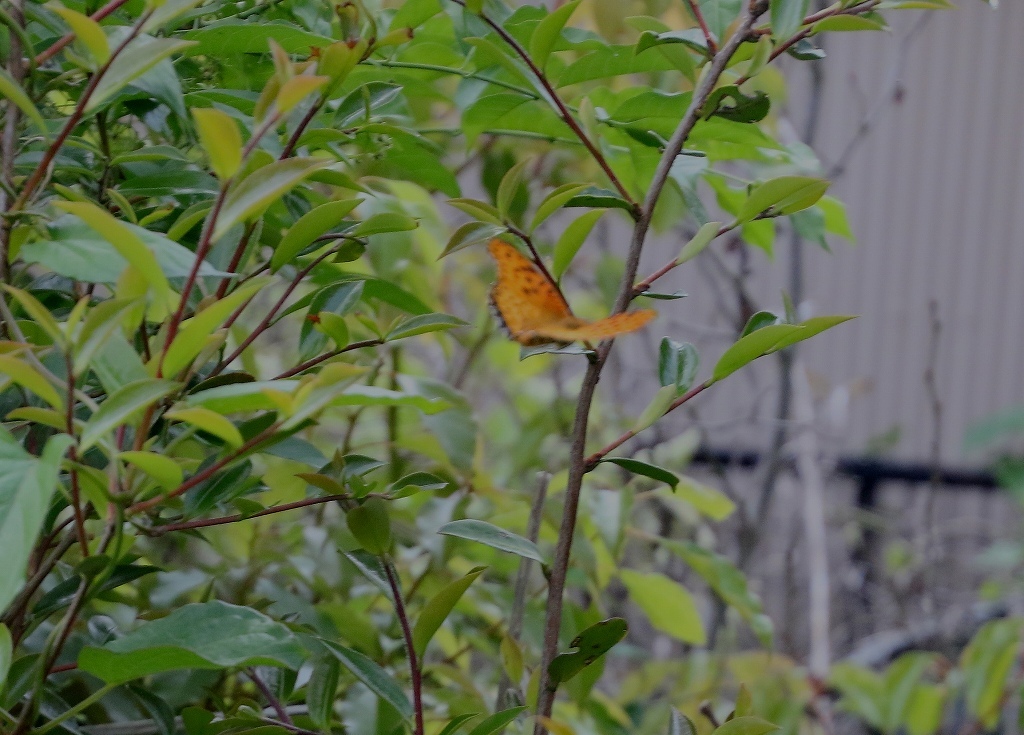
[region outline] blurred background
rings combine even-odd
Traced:
[[[1024,250],[1018,238],[1024,204],[1024,145],[1020,136],[1024,97],[1018,74],[1024,67],[1024,4],[1012,1],[995,10],[979,2],[962,2],[956,11],[895,16],[889,34],[835,33],[826,39],[827,59],[811,64],[789,60],[792,80],[782,129],[813,147],[837,197],[847,204],[855,245],[829,239],[830,254],[820,244],[779,229],[774,264],[753,248],[729,242],[666,279],[661,291],[685,290],[690,296],[662,332],[695,343],[708,361],[725,349],[750,314],[762,308],[782,312],[782,289],[791,293],[801,316],[852,313],[859,318],[799,348],[796,377],[806,373],[814,401],[814,450],[822,459],[826,542],[807,542],[806,495],[795,474],[793,359],[766,360],[697,401],[688,416],[669,417],[660,438],[696,425],[702,429],[699,474],[734,497],[742,511],[718,540],[745,569],[778,628],[782,650],[803,658],[810,647],[808,616],[816,614],[807,597],[815,559],[826,554],[832,655],[863,657],[865,663],[880,663],[902,646],[964,639],[983,619],[1007,613],[1019,597],[1014,572],[1022,560],[1020,514],[1014,488],[1013,433],[1024,423],[1015,408],[1024,404],[1024,292]],[[671,256],[679,242],[665,240],[650,253],[642,274]],[[655,334],[645,348],[657,350]]]

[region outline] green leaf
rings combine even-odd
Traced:
[[[173,459],[153,452],[143,451],[127,451],[118,453],[118,458],[123,461],[135,465],[152,478],[166,490],[172,490],[178,487],[183,482],[183,470],[181,465]]]
[[[503,225],[501,215],[498,209],[492,205],[486,202],[468,198],[456,198],[449,199],[447,203],[474,218],[483,222],[501,227]]]
[[[676,259],[676,264],[680,265],[692,259],[702,252],[718,235],[721,229],[721,223],[717,222],[708,222],[702,226],[693,237],[684,245]]]
[[[721,521],[729,517],[735,511],[736,505],[727,495],[690,477],[685,476],[680,479],[679,485],[675,489],[676,497],[688,503],[702,514],[715,521]]]
[[[642,573],[632,570],[625,569],[620,571],[621,579],[629,591],[630,599],[644,611],[654,628],[683,642],[698,645],[704,645],[706,641],[705,630],[692,597],[681,584],[660,573]]]
[[[44,119],[29,97],[22,88],[9,74],[6,70],[0,68],[0,95],[11,101],[32,121],[44,136],[49,136]]]
[[[162,362],[156,357],[154,364],[162,364],[163,374],[169,376],[176,375],[190,364],[202,351],[207,343],[207,339],[248,299],[268,284],[268,278],[256,278],[243,285],[227,296],[211,304],[194,316],[182,323],[178,333],[167,350]]]
[[[717,40],[723,39],[726,32],[731,24],[735,21],[741,10],[742,0],[698,0],[699,6],[707,24]]]
[[[763,614],[763,606],[759,597],[749,589],[747,580],[743,573],[725,557],[703,548],[692,542],[682,542],[660,537],[658,542],[684,560],[697,574],[701,576],[718,597],[728,605],[736,610],[758,636],[764,646],[770,648],[773,636],[771,620]],[[746,714],[737,711],[737,715]]]
[[[776,325],[781,323],[780,318],[772,312],[766,311],[760,311],[753,314],[748,320],[741,333],[741,337],[745,336],[765,327]]]
[[[654,424],[666,413],[673,402],[677,397],[677,392],[675,386],[669,385],[661,388],[641,413],[630,430],[634,434],[640,433]]]
[[[720,726],[714,729],[712,735],[763,735],[780,729],[777,725],[760,718],[753,716],[744,716],[742,717],[736,717],[724,723]]]
[[[130,226],[117,220],[107,211],[92,203],[60,201],[53,206],[68,212],[81,220],[107,240],[118,252],[150,285],[156,297],[163,300],[165,308],[169,310],[175,305],[177,300],[158,261],[142,240]]]
[[[75,37],[88,52],[97,67],[105,63],[110,58],[110,46],[102,27],[90,17],[60,3],[55,2],[45,6],[50,10],[56,13],[67,23]]]
[[[414,316],[407,319],[394,326],[385,337],[385,341],[393,341],[427,333],[468,326],[467,322],[447,314],[435,313],[430,314]]]
[[[312,173],[329,165],[329,161],[322,159],[297,157],[272,162],[255,170],[229,191],[214,228],[213,239],[217,240],[236,224],[259,216],[270,206],[294,188]]]
[[[697,731],[692,721],[685,715],[681,713],[676,709],[672,707],[670,717],[670,724],[669,735],[697,735]]]
[[[243,444],[244,440],[238,428],[225,417],[206,408],[198,407],[181,408],[166,412],[163,417],[167,420],[176,421],[187,423],[222,440],[230,447],[237,448]]]
[[[442,12],[440,0],[406,0],[398,9],[393,17],[389,26],[389,31],[404,28],[417,28],[431,18]]]
[[[13,656],[12,639],[9,630],[6,625],[0,623],[0,682],[5,682],[9,671]]]
[[[129,43],[124,51],[117,56],[100,80],[86,106],[87,113],[96,109],[100,104],[157,65],[160,61],[193,45],[192,42],[178,39],[158,38],[146,35],[141,35]]]
[[[181,384],[159,379],[146,379],[131,383],[113,393],[104,401],[90,418],[83,429],[79,445],[80,451],[84,451],[95,444],[108,432],[132,420],[135,415],[141,412],[151,404],[178,389]]]
[[[555,246],[553,255],[552,274],[556,279],[560,279],[589,235],[596,223],[604,214],[606,210],[598,209],[584,214],[566,227]]]
[[[371,659],[356,651],[331,641],[321,640],[325,647],[353,674],[364,684],[401,714],[406,717],[412,716],[413,711],[411,705],[401,687],[396,683],[395,679]]]
[[[804,38],[786,50],[788,54],[800,60],[818,60],[826,57],[826,52],[822,49],[816,46],[808,39]]]
[[[442,589],[425,604],[418,617],[412,632],[414,647],[418,657],[422,658],[428,644],[463,595],[477,578],[485,571],[486,567],[477,567],[461,578],[451,583]]]
[[[143,624],[136,629],[99,647],[88,646],[81,651],[78,660],[79,669],[95,676],[110,684],[117,684],[158,673],[183,669],[219,669],[259,665],[282,666],[297,670],[305,658],[304,649],[288,628],[251,608],[212,601],[185,605],[175,610],[165,617]]]
[[[664,483],[675,489],[680,479],[673,473],[665,469],[636,459],[621,457],[602,458],[601,462],[615,464],[632,473],[641,475]]]
[[[659,381],[662,386],[674,386],[677,394],[682,395],[694,384],[699,367],[699,357],[696,349],[691,343],[680,343],[666,337],[660,342],[659,355]]]
[[[438,530],[439,534],[457,537],[476,542],[544,564],[544,559],[536,545],[527,539],[512,533],[487,522],[473,519],[464,519],[447,523]]]
[[[309,716],[318,727],[324,730],[330,730],[330,724],[333,719],[333,710],[337,697],[337,691],[340,678],[340,661],[335,657],[324,656],[316,661],[307,686],[306,702],[309,712]]]
[[[494,735],[502,730],[513,721],[516,717],[527,709],[525,706],[518,706],[491,715],[487,717],[479,723],[470,731],[469,735]]]
[[[574,197],[592,185],[571,183],[560,186],[548,194],[537,208],[530,226],[530,233],[534,231],[545,221]]]
[[[392,534],[387,502],[381,498],[371,497],[346,512],[346,523],[351,533],[364,549],[370,553],[380,555],[387,553],[390,549],[392,544]]]
[[[778,324],[770,326],[766,326],[742,337],[724,353],[716,364],[713,373],[713,381],[719,381],[758,358],[773,351],[775,347],[784,340],[799,334],[803,329],[801,325]]]
[[[548,669],[552,682],[556,686],[573,678],[586,667],[592,664],[605,654],[625,637],[628,631],[628,623],[622,618],[615,617],[597,623],[583,630],[570,644],[573,651],[559,654],[553,659]]]
[[[488,241],[507,232],[507,228],[482,222],[468,222],[456,229],[440,255],[439,259],[475,244]]]
[[[614,192],[594,186],[588,186],[568,200],[564,206],[569,207],[606,208],[618,208],[632,213],[632,205]]]
[[[418,226],[418,222],[408,215],[392,212],[382,212],[373,215],[359,223],[352,231],[351,235],[357,237],[363,237],[376,234],[415,230]]]
[[[48,513],[51,498],[57,487],[61,461],[64,454],[74,441],[68,435],[57,435],[48,440],[41,456],[37,458],[24,450],[14,436],[5,428],[0,425],[0,464],[3,468],[0,478],[0,557],[5,561],[0,567],[0,609],[6,609],[24,584],[24,573],[37,536]]]
[[[189,56],[203,55],[221,58],[244,54],[266,54],[268,47],[268,41],[272,39],[288,53],[307,55],[313,47],[327,48],[336,40],[328,36],[320,35],[302,30],[297,24],[281,21],[268,21],[261,18],[259,22],[229,19],[211,23],[201,28],[184,32],[183,37],[196,43],[188,51]]]
[[[47,238],[28,243],[22,248],[20,255],[27,262],[40,264],[66,277],[90,283],[116,283],[129,263],[114,244],[78,218],[67,214],[47,224]],[[126,222],[120,222],[122,226],[135,235],[152,254],[164,275],[169,278],[185,278],[195,264],[195,255],[192,251],[163,235]],[[226,277],[232,275],[216,269],[204,260],[197,274],[202,277]]]
[[[824,179],[802,176],[784,176],[762,183],[753,189],[737,215],[738,222],[747,222],[759,217],[771,217],[792,214],[812,206],[822,197],[829,187],[830,182]]]
[[[770,7],[771,28],[774,36],[781,41],[786,41],[801,28],[802,22],[808,11],[810,0],[771,0]]]
[[[213,108],[195,108],[191,110],[201,145],[206,153],[212,170],[223,181],[229,179],[237,172],[241,164],[243,146],[240,132],[233,118],[223,111]]]
[[[34,393],[44,400],[55,409],[62,410],[64,406],[64,399],[53,384],[30,364],[10,355],[0,354],[0,385],[6,386],[7,382],[4,378],[13,382]]]
[[[531,161],[528,157],[511,167],[502,178],[499,184],[496,196],[496,204],[500,217],[505,221],[510,219],[510,211],[515,197],[523,181],[524,171]]]
[[[580,4],[581,0],[571,0],[546,16],[536,27],[531,37],[529,50],[531,58],[539,69],[544,70],[550,55],[557,43],[568,20]]]
[[[414,472],[405,476],[388,486],[387,494],[394,499],[408,497],[419,492],[443,490],[450,484],[448,481],[426,472]]]
[[[437,735],[454,735],[467,722],[480,716],[478,713],[466,713],[458,716],[452,719]]]
[[[150,4],[155,8],[142,26],[143,33],[148,33],[159,29],[201,4],[204,0],[164,0],[164,2]]]
[[[827,32],[874,31],[886,30],[886,24],[878,19],[861,16],[846,15],[827,18],[814,24],[814,33]]]

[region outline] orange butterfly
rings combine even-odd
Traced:
[[[491,292],[491,302],[502,324],[514,340],[525,346],[534,346],[548,343],[597,342],[639,329],[657,314],[651,309],[619,314],[591,322],[576,317],[556,285],[529,259],[523,255],[513,246],[501,240],[492,239],[487,248],[497,264],[497,281]]]

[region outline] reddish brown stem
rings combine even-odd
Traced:
[[[717,45],[696,0],[687,0],[688,7],[693,17],[698,24],[701,30],[704,35],[709,55],[712,56],[717,53]]]
[[[407,616],[399,582],[393,565],[390,560],[382,557],[383,564],[392,592],[395,610],[401,626],[406,647],[411,677],[415,723],[414,735],[424,735],[425,729],[421,692],[422,686],[421,673],[412,635],[412,630]]]
[[[633,288],[633,298],[642,294],[648,290],[654,282],[662,277],[681,264],[673,259],[635,285]],[[736,225],[727,225],[720,228],[714,237],[717,238],[733,229]]]
[[[171,532],[209,527],[230,524],[246,520],[275,514],[293,510],[347,499],[350,496],[343,494],[320,496],[271,507],[251,514],[241,514],[162,525],[142,530],[149,536],[160,536]]]
[[[604,457],[630,439],[637,435],[638,432],[631,430],[626,432],[616,439],[584,460],[584,468],[585,472],[589,472],[593,470]],[[681,396],[672,403],[664,413],[667,414],[690,400],[705,390],[711,383],[702,383]]]
[[[337,349],[306,361],[282,373],[274,378],[274,381],[291,377],[322,363],[341,354],[366,347],[383,345],[385,340],[377,339],[371,339],[349,344],[342,348]]]
[[[251,450],[271,437],[281,424],[275,423],[247,441],[237,449],[225,457],[192,476],[172,491],[164,495],[160,495],[134,504],[126,509],[125,516],[132,515],[152,508],[167,500],[181,495],[214,475],[226,466],[240,458]]]
[[[91,76],[74,109],[56,138],[44,153],[40,161],[24,184],[21,192],[10,208],[9,212],[16,212],[23,209],[42,180],[60,149],[84,115],[85,110],[100,81],[113,63],[124,50],[139,34],[144,23],[153,11],[147,11],[139,19],[123,40],[112,52],[104,64]]]
[[[45,50],[35,57],[35,61],[36,65],[40,65],[47,61],[72,42],[76,37],[74,33],[68,33],[58,40]],[[99,21],[107,17],[128,2],[128,0],[112,0],[88,17],[95,21]]]
[[[639,219],[641,213],[640,206],[629,193],[600,151],[575,119],[566,105],[562,100],[542,69],[539,68],[522,45],[498,23],[482,12],[477,16],[492,29],[516,54],[529,68],[543,88],[565,124],[569,127],[595,160],[623,199],[630,204],[631,212],[634,219]],[[466,5],[465,0],[451,0],[465,9]]]

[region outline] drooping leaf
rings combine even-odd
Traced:
[[[184,605],[163,618],[145,623],[136,629],[99,647],[86,646],[78,656],[79,668],[109,683],[121,683],[153,674],[189,668],[202,669],[217,669],[258,665],[281,666],[297,669],[305,658],[304,650],[288,628],[251,608],[232,605],[219,601]]]
[[[679,478],[673,473],[663,468],[635,459],[623,457],[611,457],[600,460],[605,463],[615,464],[632,473],[642,475],[666,484],[673,488],[678,484]]]
[[[413,629],[413,636],[414,648],[418,656],[422,657],[428,643],[466,591],[479,576],[485,571],[486,567],[477,567],[461,578],[451,583],[442,589],[425,604],[418,617]]]
[[[401,714],[407,717],[412,715],[413,710],[403,690],[397,683],[393,677],[371,659],[356,651],[331,641],[323,640],[323,644],[332,655],[364,684]]]
[[[94,445],[107,433],[121,425],[126,424],[146,408],[178,388],[179,384],[171,381],[159,379],[145,379],[127,385],[108,396],[86,423],[82,431],[79,444],[82,451]]]
[[[253,171],[240,182],[228,193],[213,230],[213,240],[219,239],[236,224],[256,217],[313,173],[330,164],[324,159],[295,157],[272,162]]]
[[[537,561],[543,564],[545,561],[536,545],[527,539],[512,533],[487,522],[473,519],[464,519],[447,523],[439,529],[438,533],[477,542],[499,550]]]
[[[71,436],[57,435],[47,442],[41,456],[37,458],[24,450],[14,436],[5,428],[0,425],[0,466],[4,467],[0,475],[0,555],[5,561],[0,567],[0,609],[6,609],[23,585],[26,566],[49,507],[51,497],[57,486],[61,459],[72,443]]]
[[[706,642],[705,630],[692,597],[681,584],[658,572],[644,573],[625,569],[620,571],[621,579],[629,591],[630,599],[642,609],[656,629],[686,643],[702,645]]]

